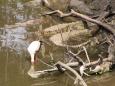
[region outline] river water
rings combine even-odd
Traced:
[[[40,25],[38,25],[30,27],[20,27],[8,28],[4,26],[9,25],[10,25],[20,22],[26,21],[32,19],[40,18],[39,14],[44,10],[39,7],[35,8],[28,7],[24,7],[24,3],[30,0],[0,0],[0,86],[49,86],[75,86],[71,83],[73,83],[73,80],[69,79],[67,75],[61,74],[56,74],[48,76],[41,77],[36,79],[31,78],[27,73],[31,65],[28,59],[30,57],[27,51],[27,47],[32,40],[36,40],[39,38],[34,33]],[[85,79],[88,85],[91,86],[115,86],[115,76],[114,78],[115,73],[114,70],[113,72],[102,74],[104,75],[92,76],[90,77]],[[51,46],[45,45],[44,48],[40,54],[40,58],[46,62],[46,63],[50,63],[50,59],[49,52],[52,52],[54,57],[55,57],[55,61],[58,60],[62,60],[64,49],[61,49],[55,46],[49,47]],[[36,70],[38,70],[47,69],[46,65],[43,64],[39,62],[36,66]],[[57,23],[56,21],[52,21],[48,20],[51,21],[42,26],[43,28],[48,27],[54,24],[58,24]]]

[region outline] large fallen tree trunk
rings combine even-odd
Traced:
[[[83,30],[84,28],[83,23],[80,21],[75,21],[77,22],[66,23],[58,24],[44,29],[43,31],[43,35],[46,36],[51,36],[59,33],[61,32],[63,32],[61,33],[66,32],[70,30],[69,26],[70,27],[74,26],[78,28],[74,29],[74,30],[78,29],[77,30],[81,29],[79,30]],[[72,29],[73,31],[73,28]]]
[[[61,34],[60,33],[52,36],[49,38],[50,40],[51,41],[56,45],[58,46],[65,47],[77,48],[81,46],[81,45],[77,44],[79,45],[68,45],[63,43],[66,42],[69,38],[70,36],[71,37],[76,36],[80,37],[81,34],[82,38],[85,34],[85,36],[90,38],[90,35],[92,34],[88,33],[88,30],[86,29],[82,30],[75,30],[71,31],[71,33],[70,35],[69,32],[65,32]],[[83,45],[87,44],[91,42],[90,40],[87,41],[82,43],[82,46]],[[69,35],[69,36],[68,38],[68,33]]]

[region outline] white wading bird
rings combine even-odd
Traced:
[[[27,49],[30,54],[31,58],[31,63],[34,64],[36,59],[36,55],[39,51],[41,47],[42,43],[42,41],[38,41],[40,40],[31,42],[31,44],[29,45]]]

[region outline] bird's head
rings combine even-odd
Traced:
[[[40,40],[41,45],[46,44],[50,46],[52,45],[46,40],[42,39],[43,40]]]
[[[40,44],[41,46],[44,42],[45,41],[40,40]]]

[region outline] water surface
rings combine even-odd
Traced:
[[[39,25],[31,27],[22,27],[8,28],[4,28],[5,25],[11,25],[16,23],[19,22],[28,21],[26,20],[40,18],[39,14],[42,13],[43,9],[39,8],[24,7],[23,4],[30,0],[0,0],[0,86],[49,86],[75,86],[71,84],[74,82],[66,75],[63,74],[59,75],[52,75],[35,79],[31,78],[27,73],[30,67],[30,63],[28,60],[29,56],[30,57],[27,51],[27,47],[32,40],[37,40],[38,38],[34,33],[35,30],[36,32],[38,28],[39,30]],[[114,86],[115,82],[114,81],[115,79],[114,74],[115,76],[114,70],[113,72],[107,73],[101,76],[93,76],[89,78],[86,79],[86,80],[89,85],[90,86]],[[47,45],[45,45],[46,50],[44,54],[45,58],[42,58],[42,51],[40,54],[40,58],[44,60],[45,62],[49,63],[50,59],[49,52],[52,52],[55,58],[55,60],[62,60],[64,49],[60,49],[59,47],[53,46],[52,47]],[[36,65],[36,70],[40,70],[48,68],[47,66],[40,62]],[[57,23],[56,21],[52,21],[47,24],[43,25],[43,28],[50,26]]]

